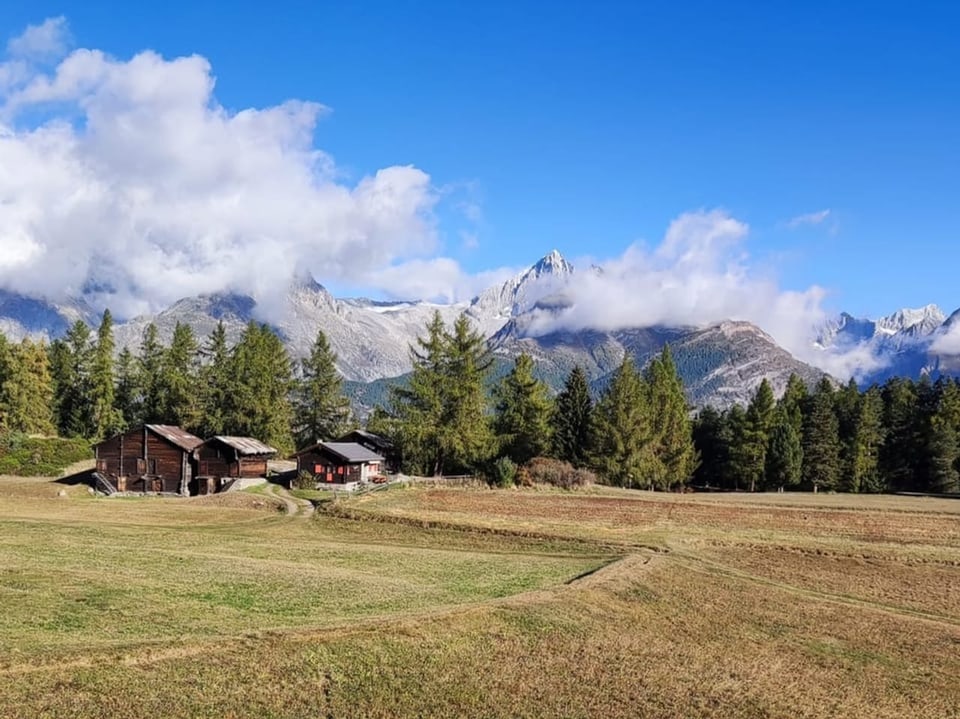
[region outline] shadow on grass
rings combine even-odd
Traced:
[[[54,483],[71,486],[86,485],[92,486],[94,481],[93,474],[93,470],[85,470],[61,477],[54,480]]]

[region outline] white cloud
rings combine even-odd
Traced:
[[[66,18],[61,17],[49,18],[39,25],[29,25],[23,33],[9,40],[7,47],[7,51],[10,56],[16,58],[26,58],[40,60],[46,60],[62,56],[69,44],[69,33]]]
[[[947,326],[946,329],[941,328],[937,331],[931,344],[930,349],[933,353],[952,355],[960,355],[960,323],[955,322]]]
[[[796,229],[805,226],[814,226],[819,225],[825,221],[831,214],[831,209],[824,209],[822,210],[801,215],[792,218],[785,223],[789,229]]]
[[[439,195],[425,172],[412,166],[387,167],[350,185],[342,181],[333,160],[313,145],[313,135],[322,105],[292,100],[276,106],[229,112],[215,101],[213,73],[207,60],[198,56],[165,59],[150,51],[119,61],[97,50],[77,49],[47,72],[13,58],[0,65],[0,288],[55,299],[84,292],[96,306],[108,305],[121,317],[160,308],[186,295],[223,290],[241,290],[255,295],[263,308],[276,307],[294,272],[310,269],[321,281],[353,282],[378,276],[377,271],[437,252],[439,242],[434,211]],[[66,24],[56,19],[30,29],[10,46],[19,55],[53,49]],[[29,125],[25,117],[49,118]]]
[[[828,315],[822,305],[827,292],[816,285],[801,291],[783,290],[774,278],[752,271],[743,245],[749,226],[720,210],[689,212],[672,221],[661,244],[649,250],[635,243],[619,258],[600,263],[601,272],[578,273],[567,289],[569,306],[558,314],[555,310],[540,312],[528,330],[534,334],[563,329],[593,328],[605,330],[662,325],[704,327],[727,319],[748,321],[756,324],[797,357],[845,379],[867,358],[817,350],[813,344],[813,328],[822,324]]]

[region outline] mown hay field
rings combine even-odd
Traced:
[[[960,717],[960,501],[889,497],[678,495],[612,491],[587,492],[397,489],[341,502],[313,517],[285,515],[269,492],[190,499],[103,499],[47,481],[4,478],[0,480],[0,716],[98,717],[511,716],[548,717]]]

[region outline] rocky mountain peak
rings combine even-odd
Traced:
[[[946,315],[936,304],[930,304],[923,307],[914,309],[910,308],[901,309],[877,321],[878,329],[888,332],[901,332],[906,330],[913,329],[923,334],[931,333],[945,321]]]
[[[574,273],[574,268],[561,254],[558,250],[554,249],[548,254],[543,257],[526,272],[524,276],[531,275],[535,277],[539,277],[544,275],[565,276]]]

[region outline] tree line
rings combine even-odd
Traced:
[[[897,377],[861,391],[853,380],[839,389],[825,376],[811,392],[796,375],[790,377],[784,395],[777,401],[767,380],[763,381],[746,407],[734,406],[723,412],[707,407],[700,412],[692,429],[700,460],[693,482],[715,488],[757,490],[797,489],[873,493],[900,491],[951,493],[960,491],[960,386],[955,379],[941,378],[934,382],[926,377],[918,381]]]
[[[389,405],[375,409],[367,428],[394,440],[406,472],[428,475],[482,473],[510,482],[511,470],[537,457],[551,457],[594,472],[605,482],[619,486],[670,489],[685,484],[697,464],[690,417],[681,382],[668,347],[640,373],[630,358],[626,356],[595,403],[584,372],[579,366],[571,371],[561,392],[554,398],[546,384],[534,376],[534,361],[527,353],[517,356],[509,372],[487,392],[493,359],[484,339],[462,315],[448,328],[437,312],[411,350],[413,369],[407,384],[392,387]]]
[[[162,342],[155,324],[146,325],[136,354],[126,347],[116,354],[111,313],[106,310],[95,334],[82,320],[74,323],[64,337],[48,344],[27,339],[12,344],[0,333],[0,433],[54,435],[98,440],[143,423],[176,424],[199,436],[234,435],[257,437],[286,454],[298,446],[337,436],[350,427],[351,414],[335,364],[336,358],[320,331],[309,356],[298,362],[292,360],[278,335],[266,325],[249,322],[236,343],[230,346],[222,322],[201,342],[188,324],[177,323],[169,345]]]

